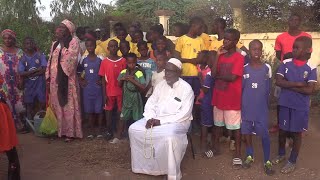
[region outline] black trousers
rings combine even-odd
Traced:
[[[6,151],[6,154],[9,162],[8,169],[8,180],[20,180],[20,166],[18,154],[16,149],[14,146],[14,148],[8,151]]]

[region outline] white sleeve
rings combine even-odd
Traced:
[[[145,104],[144,112],[143,116],[144,116],[146,120],[149,120],[153,118],[156,118],[157,114],[156,116],[156,105],[158,101],[159,97],[159,94],[160,90],[159,92],[160,87],[156,88],[155,87],[154,91],[147,101],[146,106]]]

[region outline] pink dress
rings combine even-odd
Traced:
[[[76,74],[77,64],[78,60],[78,56],[80,52],[79,40],[75,36],[69,44],[69,48],[68,49],[64,47],[62,50],[61,59],[61,65],[64,72],[68,77],[68,103],[63,107],[60,106],[58,99],[58,85],[56,82],[58,61],[59,51],[61,50],[61,46],[59,44],[53,52],[53,45],[51,49],[51,53],[52,58],[49,58],[48,66],[46,72],[46,77],[47,81],[50,77],[50,83],[49,104],[56,116],[58,123],[58,136],[60,137],[64,136],[68,137],[81,138],[83,137],[81,123],[82,123],[79,104],[80,100],[78,82]]]

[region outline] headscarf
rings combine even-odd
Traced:
[[[61,23],[65,25],[68,29],[73,37],[75,34],[76,29],[74,24],[70,21],[67,19],[66,19],[61,22]]]
[[[15,39],[16,39],[16,34],[13,30],[7,29],[3,30],[1,33],[1,37],[4,37],[4,35],[9,35]]]

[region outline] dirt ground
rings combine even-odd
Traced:
[[[128,140],[118,145],[111,145],[104,140],[77,140],[70,143],[66,143],[61,140],[48,141],[48,139],[35,137],[32,133],[26,135],[19,135],[20,144],[18,148],[20,158],[22,174],[22,180],[92,180],[113,179],[117,180],[146,179],[165,179],[165,176],[154,177],[145,175],[135,174],[131,172],[130,150]],[[191,150],[189,145],[181,167],[183,175],[183,179],[220,180],[237,180],[241,179],[248,180],[253,180],[257,179],[262,180],[269,179],[290,180],[320,180],[320,172],[319,159],[320,145],[319,141],[320,137],[320,107],[313,107],[311,113],[309,127],[309,131],[304,135],[303,144],[299,158],[296,171],[289,175],[282,175],[280,172],[281,165],[274,167],[276,174],[271,177],[266,176],[263,171],[261,143],[258,138],[254,139],[256,157],[253,167],[248,170],[241,169],[237,170],[232,169],[231,162],[232,153],[228,148],[228,143],[224,143],[224,151],[223,155],[209,159],[205,158],[201,155],[197,154],[195,160],[192,157]],[[7,168],[6,155],[0,154],[0,180],[5,180]],[[271,156],[274,157],[277,151],[277,134],[271,134]],[[199,145],[199,136],[193,135],[194,148],[198,149]],[[275,111],[271,110],[271,118],[275,120]]]

